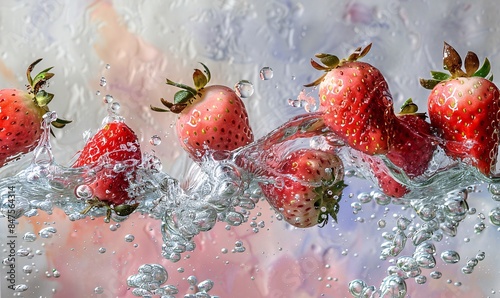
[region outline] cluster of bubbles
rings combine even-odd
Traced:
[[[149,297],[153,295],[158,295],[165,298],[174,298],[179,292],[178,288],[173,285],[165,284],[168,279],[168,274],[166,269],[162,265],[156,264],[143,264],[138,269],[138,273],[134,275],[129,276],[127,280],[127,285],[133,289],[132,292],[135,296],[144,297]],[[218,296],[213,296],[208,293],[214,286],[214,282],[209,279],[199,282],[195,275],[191,275],[185,279],[189,285],[189,289],[192,293],[184,295],[184,298],[218,298]]]

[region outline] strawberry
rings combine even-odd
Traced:
[[[89,185],[92,190],[93,196],[88,202],[88,207],[82,213],[84,214],[94,207],[107,207],[107,215],[104,221],[109,222],[110,215],[112,210],[119,215],[124,216],[133,212],[138,205],[138,203],[130,205],[126,204],[132,200],[128,191],[130,184],[136,170],[141,163],[142,157],[138,140],[136,134],[122,121],[116,120],[104,125],[85,145],[78,158],[72,166],[73,168],[77,168],[86,166],[95,171],[95,176]]]
[[[253,142],[254,135],[249,124],[248,115],[244,103],[232,89],[225,86],[218,85],[206,86],[211,77],[208,68],[201,63],[205,70],[194,69],[193,78],[195,88],[173,82],[167,78],[167,84],[178,87],[182,89],[175,94],[173,103],[167,101],[162,98],[161,102],[168,110],[151,106],[154,111],[166,112],[170,111],[179,115],[176,124],[177,135],[181,145],[194,161],[200,162],[208,151],[233,150]]]
[[[319,54],[315,55],[324,65],[318,63],[311,59],[313,68],[327,72],[313,83],[305,85],[307,87],[319,85],[320,110],[324,113],[325,123],[329,128],[351,147],[355,149],[370,155],[387,153],[389,147],[392,123],[394,119],[393,104],[387,82],[379,70],[368,63],[356,61],[366,55],[371,48],[371,44],[363,49],[359,48],[346,59],[341,60],[337,57],[329,54]]]
[[[492,176],[496,164],[499,141],[500,105],[499,90],[491,80],[492,76],[486,78],[490,73],[490,64],[487,58],[481,68],[477,54],[468,51],[465,61],[465,72],[462,68],[462,59],[456,50],[448,44],[444,42],[443,59],[444,67],[449,73],[431,71],[432,79],[421,79],[420,83],[424,87],[432,90],[428,98],[428,110],[431,124],[436,131],[437,136],[443,140],[441,145],[449,157],[462,160],[466,164],[476,167],[479,172],[488,177]]]
[[[28,90],[24,91],[16,89],[4,89],[0,90],[0,167],[4,166],[7,162],[31,151],[35,148],[42,134],[42,118],[45,113],[50,112],[48,106],[54,95],[41,89],[46,85],[48,80],[55,75],[49,72],[52,68],[45,69],[33,78],[31,76],[31,70],[43,59],[38,59],[27,68]],[[61,128],[72,121],[57,118],[52,124],[54,127]]]
[[[368,163],[371,169],[373,175],[377,182],[379,189],[385,194],[391,197],[396,198],[400,198],[409,193],[409,189],[404,185],[397,181],[391,174],[389,169],[384,162],[379,156],[371,156],[364,154],[361,161]]]
[[[311,227],[320,224],[326,225],[329,214],[335,221],[338,212],[342,191],[345,186],[343,179],[344,172],[342,160],[335,154],[311,149],[298,149],[287,154],[273,167],[274,171],[269,175],[275,183],[261,183],[261,188],[270,205],[278,212],[283,215],[284,219],[293,226],[302,228]]]
[[[431,126],[429,122],[425,121],[426,115],[422,113],[416,113],[418,108],[410,98],[402,107],[400,114],[398,114],[393,123],[391,140],[392,140],[389,150],[386,156],[393,164],[401,169],[411,178],[423,175],[433,157],[434,152],[437,146],[433,136]]]

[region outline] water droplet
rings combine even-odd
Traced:
[[[107,85],[107,82],[105,77],[101,77],[100,82],[99,80],[99,85],[103,87]]]
[[[419,277],[418,275],[415,279],[415,282],[418,284],[425,284],[427,280],[427,278],[425,276],[421,275]]]
[[[35,234],[31,232],[28,232],[24,234],[23,239],[24,241],[29,242],[33,242],[35,241],[37,237],[36,234]]]
[[[273,71],[271,67],[263,67],[260,71],[260,76],[261,80],[269,80],[273,78]]]
[[[441,258],[445,263],[452,264],[456,263],[460,261],[460,256],[458,253],[458,252],[452,250],[448,250],[441,253]]]
[[[130,242],[134,241],[135,238],[134,235],[130,234],[126,234],[124,238],[126,242]]]
[[[29,289],[28,285],[24,284],[19,284],[14,286],[14,291],[17,292],[24,292]]]
[[[237,95],[242,98],[247,98],[253,95],[254,91],[254,87],[252,83],[246,80],[242,80],[235,84],[234,88]]]
[[[214,284],[214,282],[212,280],[208,279],[201,282],[197,285],[198,290],[203,292],[207,292],[211,290],[213,288]]]
[[[367,285],[363,280],[357,279],[350,282],[349,281],[348,289],[349,287],[349,292],[355,297],[360,297],[361,294],[363,290]]]
[[[157,135],[153,135],[150,139],[150,144],[154,146],[159,146],[157,145],[161,144],[161,137],[160,137]]]
[[[111,65],[110,64],[106,64],[105,67],[106,69],[110,69],[111,67]]]
[[[474,227],[474,231],[476,234],[480,234],[486,227],[487,226],[483,223],[485,222],[479,222],[481,223],[477,223]]]
[[[100,286],[98,286],[94,288],[94,293],[97,294],[103,294],[104,292],[104,288]]]
[[[117,102],[113,102],[110,107],[111,112],[116,113],[114,114],[118,113],[121,107],[121,105]]]
[[[102,247],[101,246],[98,250],[98,252],[102,254],[106,252],[106,248]]]
[[[480,252],[476,255],[476,259],[479,261],[483,261],[485,258],[485,252]]]
[[[50,238],[57,232],[56,228],[52,227],[47,227],[40,230],[38,234],[39,234],[41,238]]]
[[[102,95],[101,94],[101,93],[98,89],[95,94],[98,96]]]
[[[54,269],[53,268],[52,276],[56,278],[59,278],[61,274],[60,273],[58,270]]]
[[[34,268],[30,265],[24,265],[22,269],[24,273],[28,274],[32,273],[33,269]]]
[[[407,229],[409,224],[411,224],[411,220],[408,219],[404,217],[399,217],[397,221],[397,225],[398,229],[402,230],[406,230]]]
[[[89,185],[83,184],[81,185],[80,185],[75,189],[75,193],[76,197],[81,198],[79,199],[85,200],[90,199],[93,195],[93,190]]]
[[[440,279],[442,277],[442,273],[438,271],[434,271],[430,273],[429,276],[434,279]]]
[[[107,104],[108,104],[112,103],[114,99],[113,96],[112,96],[108,94],[103,97],[103,102]]]
[[[361,210],[362,208],[361,203],[357,202],[353,202],[352,204],[351,202],[351,206],[353,210],[353,212],[356,211],[356,212]]]
[[[500,207],[495,207],[497,208],[492,209],[489,214],[490,221],[493,225],[500,226]]]
[[[398,276],[392,276],[388,276],[384,278],[380,287],[381,297],[383,297],[404,298],[406,295],[407,291],[407,287],[404,279]]]
[[[197,278],[194,276],[192,275],[190,276],[186,279],[189,284],[193,286],[197,284]]]

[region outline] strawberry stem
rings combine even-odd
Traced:
[[[336,56],[331,54],[320,53],[315,55],[316,59],[317,57],[323,65],[320,64],[312,59],[310,62],[313,68],[326,72],[323,75],[311,83],[305,84],[304,87],[311,87],[319,85],[321,83],[328,72],[342,65],[347,62],[353,62],[365,56],[370,50],[372,44],[370,43],[364,48],[359,47],[351,54],[348,57],[341,60]]]
[[[419,79],[420,85],[427,89],[433,89],[438,84],[443,81],[460,77],[479,77],[486,78],[492,82],[494,75],[490,74],[491,68],[490,61],[486,58],[481,68],[478,56],[473,52],[469,51],[465,57],[464,64],[465,72],[462,68],[462,59],[456,50],[446,42],[444,42],[443,53],[443,68],[449,72],[449,74],[444,72],[436,71],[431,71],[431,79]]]
[[[160,108],[150,105],[151,110],[158,112],[166,112],[181,113],[185,108],[191,104],[196,96],[201,96],[199,91],[207,85],[211,78],[211,74],[207,66],[201,62],[199,63],[203,66],[203,70],[195,69],[192,76],[193,78],[194,88],[185,84],[177,83],[167,78],[166,80],[166,84],[182,89],[174,94],[174,99],[172,103],[161,98],[162,103],[167,109]]]

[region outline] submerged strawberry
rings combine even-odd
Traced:
[[[431,71],[432,79],[427,80],[421,79],[421,85],[432,90],[428,98],[428,109],[431,124],[439,137],[443,139],[443,147],[447,155],[453,158],[460,159],[464,162],[475,167],[485,176],[492,176],[496,165],[499,140],[500,106],[500,94],[498,88],[490,79],[490,64],[487,58],[481,68],[477,54],[468,51],[465,61],[465,72],[462,68],[462,59],[453,47],[445,42],[443,53],[443,61],[444,67],[450,74]]]
[[[285,155],[274,167],[275,173],[270,175],[275,184],[261,182],[261,188],[270,205],[278,212],[283,215],[284,219],[293,226],[304,228],[326,223],[329,216],[336,220],[343,188],[344,188],[343,175],[344,170],[342,161],[336,154],[312,149],[300,149]]]
[[[320,54],[316,55],[324,65],[319,64],[311,59],[312,67],[327,72],[314,82],[306,85],[307,87],[319,85],[320,111],[324,112],[325,124],[352,148],[370,155],[387,153],[389,147],[392,123],[394,120],[393,103],[386,80],[378,69],[367,63],[356,61],[365,56],[371,48],[371,44],[363,49],[359,48],[346,59],[341,60],[337,57],[329,54]]]
[[[142,157],[138,140],[136,135],[124,122],[118,121],[114,121],[104,125],[86,144],[80,153],[78,158],[72,167],[76,168],[78,167],[89,166],[96,171],[94,179],[89,185],[92,190],[93,197],[87,202],[89,206],[82,213],[86,213],[93,207],[107,207],[107,215],[104,221],[109,221],[112,209],[119,215],[124,216],[133,212],[139,203],[129,205],[128,203],[133,199],[129,195],[129,188],[131,179],[133,179],[136,169],[141,163]]]
[[[431,126],[425,119],[426,115],[422,113],[417,113],[418,108],[410,98],[403,106],[400,113],[398,114],[393,123],[391,142],[391,146],[386,156],[393,164],[401,169],[411,178],[422,175],[427,169],[437,146],[437,142],[433,136]]]
[[[181,88],[175,95],[173,103],[161,98],[161,102],[169,109],[150,107],[155,111],[166,112],[170,111],[179,115],[176,124],[177,135],[182,146],[192,159],[199,162],[208,151],[224,151],[237,149],[252,142],[254,137],[252,130],[249,124],[248,115],[244,104],[240,97],[229,87],[218,85],[205,86],[210,80],[210,73],[207,67],[203,63],[204,71],[196,69],[193,74],[194,88],[181,84],[175,83],[167,79],[167,84]]]
[[[397,181],[391,174],[390,170],[381,158],[377,156],[370,156],[365,154],[363,157],[363,161],[368,163],[371,169],[373,175],[378,184],[378,188],[385,194],[391,197],[400,198],[409,193],[409,189],[404,185]]]
[[[46,82],[55,75],[49,72],[52,68],[45,69],[33,78],[31,76],[31,70],[43,59],[38,59],[29,66],[26,73],[29,85],[27,91],[15,89],[4,89],[0,90],[0,167],[12,159],[20,155],[32,151],[36,146],[42,134],[42,118],[45,113],[50,112],[48,106],[54,95],[43,90]],[[51,123],[54,127],[61,128],[72,121],[57,119]]]

